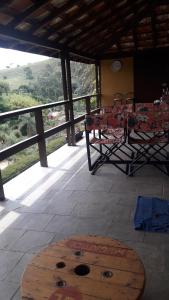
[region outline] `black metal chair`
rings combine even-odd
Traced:
[[[167,147],[169,144],[169,112],[149,111],[145,112],[137,112],[128,114],[128,146],[133,150],[132,155],[132,161],[129,165],[128,175],[132,176],[135,173],[146,164],[150,164],[161,170],[165,174],[169,175],[169,153]]]
[[[108,114],[94,115],[87,115],[85,120],[86,136],[86,141],[88,161],[89,171],[92,171],[92,175],[104,164],[112,164],[121,171],[126,174],[126,157],[131,158],[127,151],[125,147],[126,139],[126,115],[123,113],[106,113]],[[95,150],[99,154],[94,162],[92,162],[91,149]]]

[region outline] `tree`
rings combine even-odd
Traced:
[[[34,79],[32,71],[30,67],[25,67],[24,70],[26,77],[27,78],[25,79],[32,80]]]
[[[1,97],[4,92],[7,96],[8,94],[8,93],[10,90],[9,84],[5,82],[0,82],[0,93]]]
[[[8,101],[8,105],[11,111],[12,110],[24,108],[35,106],[39,105],[40,104],[37,100],[32,97],[28,95],[14,94],[13,92],[13,94],[9,96]]]
[[[30,93],[32,91],[30,87],[27,85],[20,85],[18,89],[19,94],[20,93],[25,93],[23,94],[27,93]]]

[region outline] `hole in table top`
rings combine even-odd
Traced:
[[[81,264],[82,265],[78,265],[74,270],[75,274],[79,276],[84,276],[88,274],[89,274],[90,270],[90,269],[87,265]]]
[[[63,268],[67,265],[63,262],[58,262],[56,265],[57,268]]]
[[[107,278],[111,278],[113,276],[113,272],[109,271],[105,271],[101,274],[103,274],[103,277]]]
[[[65,287],[66,285],[66,281],[61,280],[59,281],[55,284],[59,287]]]
[[[73,253],[77,256],[82,256],[82,251],[79,250]]]

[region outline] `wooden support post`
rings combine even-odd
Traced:
[[[90,103],[90,97],[88,97],[90,96],[86,97],[86,113],[89,114],[90,114],[91,110]]]
[[[63,93],[64,99],[65,101],[68,100],[68,90],[67,86],[66,73],[65,58],[64,53],[61,53],[61,67],[62,77]],[[66,121],[69,121],[70,120],[69,113],[69,104],[65,104],[65,117]],[[67,140],[69,147],[71,144],[71,138],[70,131],[70,127],[66,129],[67,136]]]
[[[99,106],[100,108],[102,104],[101,99],[101,64],[99,61],[98,68],[98,76],[99,80],[98,81],[98,85],[99,99]]]
[[[96,82],[96,86],[97,100],[96,105],[97,103],[97,108],[101,107],[100,106],[100,90],[99,86],[100,88],[99,83],[99,66],[97,62],[95,65],[95,70]]]
[[[71,104],[69,104],[70,114],[70,121],[72,122],[71,129],[71,145],[74,146],[76,145],[75,137],[75,133],[74,118],[73,100],[72,95],[72,87],[71,78],[71,74],[70,59],[68,53],[66,56],[66,63],[67,79],[67,87],[69,103]]]
[[[5,199],[4,191],[3,187],[3,183],[2,179],[1,170],[0,171],[0,201],[4,201]]]
[[[48,167],[47,159],[46,146],[44,135],[44,126],[43,121],[42,110],[39,109],[35,111],[35,116],[36,126],[37,134],[39,134],[40,138],[38,142],[39,154],[40,159],[40,163],[42,167]]]

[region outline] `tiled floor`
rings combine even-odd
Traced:
[[[86,158],[86,151],[83,139],[76,147],[71,147],[65,146],[49,156],[49,168],[42,168],[37,164],[20,175],[5,185],[5,193],[8,201],[0,204],[0,300],[20,300],[19,287],[21,275],[25,267],[35,253],[50,243],[74,234],[93,234],[107,236],[123,241],[137,250],[144,263],[146,274],[146,286],[143,300],[169,300],[169,235],[164,234],[136,232],[133,228],[132,223],[136,199],[137,195],[154,195],[165,198],[169,198],[169,178],[153,168],[147,167],[143,169],[134,178],[128,178],[110,165],[104,166],[93,176],[88,172]]]

